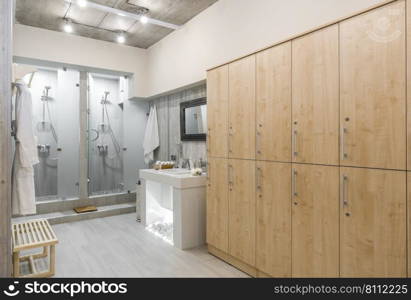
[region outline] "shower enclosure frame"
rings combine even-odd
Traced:
[[[89,74],[97,74],[120,77],[124,76],[128,81],[129,91],[129,95],[131,94],[133,78],[133,74],[129,73],[91,67],[49,61],[16,56],[13,57],[13,58],[13,62],[21,64],[32,65],[41,68],[69,69],[78,71],[80,75],[78,86],[79,88],[79,129],[80,127],[79,136],[79,188],[78,199],[76,196],[74,200],[88,200],[103,197],[107,197],[108,194],[92,195],[89,192],[89,144],[88,140],[89,124],[89,91],[90,87],[89,82]],[[121,195],[131,192],[126,190],[116,194]],[[53,201],[67,201],[60,199],[50,200]],[[38,204],[42,202],[37,202]]]

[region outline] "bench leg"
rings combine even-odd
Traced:
[[[52,276],[55,274],[55,245],[51,245],[50,248],[50,265],[49,265],[51,277]]]
[[[20,267],[19,252],[13,252],[13,276],[16,278],[20,277]]]

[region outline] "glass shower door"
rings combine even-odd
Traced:
[[[122,84],[122,78],[95,74],[89,74],[89,122],[88,126],[89,148],[89,195],[95,195],[115,193],[119,193],[124,191],[123,168],[123,93],[127,94]]]
[[[35,192],[37,201],[73,198],[78,197],[79,163],[79,127],[72,124],[79,124],[79,72],[74,70],[53,69],[39,68],[32,80],[30,91],[32,95],[33,111],[33,125],[34,133],[37,139],[37,151],[40,163],[34,166]]]

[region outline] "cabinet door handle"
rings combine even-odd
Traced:
[[[261,191],[262,189],[261,181],[262,177],[262,169],[259,167],[257,167],[257,189]]]
[[[297,187],[297,171],[294,169],[293,168],[292,175],[292,187],[293,191],[292,192],[293,196],[298,196]]]
[[[230,186],[234,185],[233,178],[233,169],[232,165],[230,165],[228,166],[229,184]]]
[[[261,133],[260,129],[264,127],[263,126],[262,124],[258,124],[257,129],[256,135],[257,134],[256,140],[256,144],[257,154],[261,155],[262,154],[261,147]]]
[[[347,190],[348,176],[344,174],[342,176],[341,196],[341,200],[342,204],[343,207],[348,206]]]
[[[341,146],[341,160],[347,159],[348,155],[345,151],[345,135],[347,132],[347,128],[343,127],[341,130],[341,142],[340,140]]]
[[[294,130],[293,133],[293,147],[294,151],[293,152],[294,156],[297,156],[298,155],[297,146],[297,134],[298,134],[297,130]]]

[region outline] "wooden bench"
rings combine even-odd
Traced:
[[[21,223],[12,224],[13,257],[13,265],[14,277],[25,277],[29,278],[36,277],[52,277],[55,273],[55,246],[58,242],[56,236],[49,223],[46,219],[39,219],[35,220],[32,220]],[[48,256],[49,252],[49,265],[47,271],[37,272],[35,264],[35,259],[44,258]],[[20,263],[25,261],[29,262],[31,273],[27,275],[20,275]],[[20,256],[20,251],[27,250],[36,248],[43,248],[42,253]]]

